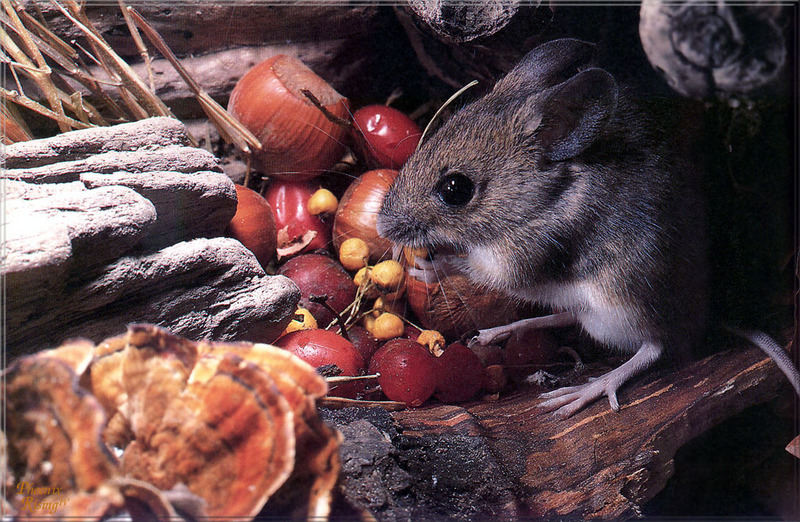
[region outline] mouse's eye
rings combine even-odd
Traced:
[[[442,202],[449,206],[460,206],[464,205],[470,201],[474,193],[474,185],[471,179],[463,174],[457,172],[453,172],[442,178],[436,188],[436,194]]]

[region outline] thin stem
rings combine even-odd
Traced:
[[[333,308],[328,302],[328,295],[317,296],[319,295],[310,295],[308,300],[314,303],[319,304],[324,307],[334,315],[340,329],[342,337],[346,339],[347,341],[351,341],[347,332],[345,324],[340,313]]]
[[[10,91],[0,87],[0,96],[5,100],[10,101],[40,114],[48,118],[56,120],[58,116],[54,111],[26,97],[21,95],[15,91]],[[82,129],[94,127],[89,125],[77,120],[64,116],[66,122],[74,129]]]
[[[131,35],[148,72],[148,78],[150,90],[155,93],[155,84],[153,71],[152,69],[150,56],[146,47],[126,5],[123,0],[117,0],[124,19]]]
[[[56,0],[52,0],[53,4],[86,35],[95,50],[104,63],[118,75],[125,87],[124,91],[128,91],[147,112],[146,116],[173,116],[171,112],[161,100],[152,93],[126,62],[115,53],[102,38],[81,10],[79,5],[73,0],[66,0],[73,12],[72,14]],[[82,18],[84,23],[76,17]]]
[[[341,126],[347,128],[351,127],[351,122],[332,113],[328,110],[310,90],[306,89],[301,89],[302,94],[319,110],[320,110],[327,119],[333,123]]]
[[[233,144],[246,154],[256,151],[261,149],[261,143],[250,131],[223,108],[195,81],[182,65],[163,39],[153,27],[134,9],[128,5],[127,10],[135,23],[156,48],[171,64],[194,94],[206,114],[216,127],[223,139]]]

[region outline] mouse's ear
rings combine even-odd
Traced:
[[[505,90],[515,91],[522,85],[535,92],[541,91],[559,84],[567,80],[589,65],[593,61],[595,52],[595,44],[575,39],[564,38],[551,41],[538,46],[526,54],[508,74],[496,84],[494,90],[498,92]]]
[[[536,111],[525,120],[524,134],[535,140],[538,149],[542,151],[545,158],[551,161],[561,161],[577,156],[592,144],[601,133],[605,124],[616,109],[618,97],[618,86],[612,75],[602,69],[592,68],[582,72],[552,89],[550,93],[545,93],[535,102]]]

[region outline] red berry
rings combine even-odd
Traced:
[[[264,197],[269,203],[274,217],[278,240],[278,252],[287,257],[291,255],[327,248],[331,241],[332,224],[324,221],[310,212],[307,205],[309,200],[318,187],[311,182],[303,181],[271,180]],[[302,240],[308,232],[315,232],[316,236],[304,245]],[[300,248],[291,248],[296,244]]]
[[[324,255],[318,254],[303,254],[289,260],[279,269],[278,273],[292,280],[297,286],[301,293],[299,305],[309,310],[321,328],[327,327],[335,317],[327,308],[320,304],[310,301],[310,295],[327,296],[327,304],[336,311],[341,313],[356,297],[357,288],[351,277],[338,262]]]
[[[367,361],[371,360],[374,353],[380,348],[380,344],[369,332],[366,328],[359,326],[351,326],[347,332],[352,343],[361,354],[364,360]]]
[[[446,347],[442,355],[436,359],[436,384],[434,395],[444,403],[457,403],[472,399],[482,387],[485,379],[485,369],[480,359],[475,353],[462,343],[453,343]]]
[[[421,131],[414,121],[397,109],[381,105],[370,105],[357,110],[353,115],[355,140],[367,162],[375,168],[399,169],[415,150],[421,136]]]
[[[514,381],[522,380],[542,367],[557,360],[556,353],[557,345],[546,330],[539,329],[525,332],[522,336],[515,334],[510,337],[506,344],[503,352],[504,358],[503,362],[508,371],[510,378]]]
[[[337,366],[341,371],[340,375],[353,376],[361,374],[364,368],[364,361],[361,355],[352,344],[341,336],[333,332],[320,329],[300,330],[281,336],[274,344],[292,353],[312,366],[316,368],[332,364]],[[340,385],[330,390],[329,395],[352,397],[364,386],[358,382],[354,382]]]
[[[436,384],[435,359],[422,345],[407,339],[395,339],[388,342],[376,352],[369,364],[369,373],[381,373],[378,382],[387,398],[394,401],[402,402],[411,407],[421,406],[432,395]]]

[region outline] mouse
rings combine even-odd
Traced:
[[[704,211],[696,173],[685,152],[670,146],[667,130],[652,119],[610,72],[594,64],[595,44],[565,37],[534,48],[483,96],[459,109],[428,138],[424,138],[384,197],[377,218],[377,233],[398,245],[432,251],[433,260],[420,260],[409,275],[431,282],[457,271],[481,286],[508,295],[509,299],[545,306],[552,313],[480,331],[469,341],[471,346],[501,343],[516,331],[576,325],[605,347],[631,357],[617,368],[582,385],[559,388],[543,394],[538,409],[565,418],[605,396],[613,410],[619,410],[618,389],[661,360],[683,363],[691,359],[693,346],[706,331],[707,273]],[[778,357],[800,395],[800,376],[784,349],[756,334],[742,333],[774,358]]]

